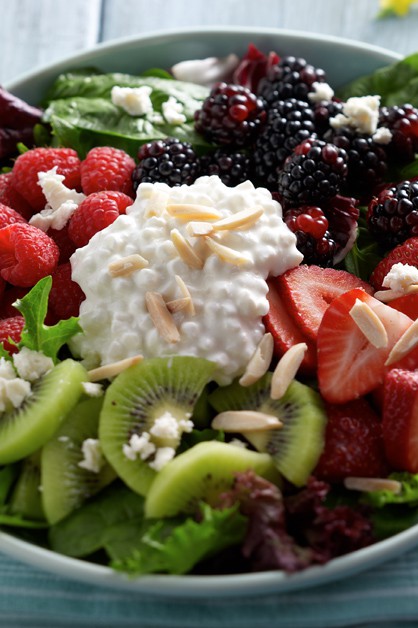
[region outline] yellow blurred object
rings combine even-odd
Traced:
[[[389,15],[393,15],[404,16],[408,13],[412,5],[418,4],[418,0],[379,0],[380,7],[380,11],[379,16],[381,17]]]

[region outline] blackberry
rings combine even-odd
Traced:
[[[278,178],[278,193],[285,207],[297,207],[301,205],[319,205],[339,193],[340,188],[347,174],[347,156],[344,150],[324,141],[313,138],[309,138],[297,146],[292,155],[287,158],[282,170],[280,170]]]
[[[370,232],[383,247],[390,249],[410,238],[418,236],[418,181],[405,181],[393,186],[389,187],[381,191],[377,197],[373,198],[368,207],[367,220],[368,227]]]
[[[406,163],[414,160],[415,155],[418,151],[418,109],[409,104],[401,106],[381,107],[379,114],[379,125],[388,128],[392,133],[392,138],[390,142],[387,146],[388,154],[394,161]]]
[[[250,178],[250,158],[244,151],[230,151],[221,147],[212,154],[201,157],[201,175],[217,175],[226,186],[233,187]]]
[[[296,58],[292,56],[281,57],[279,63],[268,68],[266,76],[259,82],[258,93],[267,103],[270,107],[274,106],[277,101],[293,98],[300,100],[308,101],[308,93],[312,91],[312,84],[316,82],[324,82],[326,77],[324,71],[309,64],[302,58]]]
[[[163,182],[172,187],[183,184],[189,185],[192,184],[200,173],[200,167],[198,158],[190,143],[182,142],[176,138],[167,138],[163,140],[158,140],[142,145],[138,153],[138,163],[132,174],[132,178],[134,190],[136,190],[139,184],[145,182]]]
[[[214,85],[209,95],[202,104],[202,109],[195,111],[195,129],[209,141],[219,145],[232,145],[240,147],[251,145],[265,121],[267,116],[264,102],[244,86],[221,82]]]
[[[328,221],[323,212],[319,207],[313,206],[304,206],[287,210],[284,214],[284,220],[291,231],[295,234],[297,243],[296,245],[298,249],[304,256],[303,262],[306,264],[316,264],[325,267],[333,266],[332,265],[337,246],[328,229]]]
[[[295,147],[305,139],[312,136],[314,132],[313,111],[307,102],[292,98],[284,101],[279,101],[269,110],[266,124],[256,140],[252,159],[255,179],[262,185],[270,189],[277,188],[278,169],[282,166],[287,156],[291,154]]]
[[[343,103],[336,101],[321,101],[314,104],[313,111],[315,130],[319,137],[323,138],[326,133],[331,130],[330,120],[343,112]]]

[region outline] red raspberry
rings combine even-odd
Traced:
[[[18,349],[12,344],[7,339],[12,339],[16,344],[20,341],[22,332],[24,325],[24,318],[21,316],[15,316],[1,320],[0,321],[0,344],[3,344],[5,350],[9,352],[10,354],[18,352]]]
[[[16,191],[12,185],[12,172],[9,172],[0,174],[0,202],[7,206],[12,208],[20,214],[28,221],[33,214],[33,210],[29,203]]]
[[[0,301],[0,319],[4,319],[19,316],[20,312],[13,305],[17,299],[20,299],[26,295],[29,289],[15,286],[7,287]]]
[[[13,285],[24,287],[30,287],[34,285],[42,278],[52,273],[57,266],[59,255],[59,249],[53,240],[41,230],[31,225],[23,223],[15,223],[0,229],[0,276]]]
[[[78,316],[81,302],[85,299],[85,295],[78,284],[71,279],[71,264],[68,262],[58,266],[52,277],[52,285],[49,297],[49,305],[55,315],[60,319],[66,319],[72,316]]]
[[[0,202],[0,229],[8,225],[15,223],[26,223],[27,221],[16,211],[10,207],[7,206]]]
[[[38,183],[38,173],[48,171],[57,165],[57,173],[65,176],[64,183],[68,188],[75,189],[80,189],[81,185],[80,178],[80,161],[75,150],[68,148],[35,148],[22,154],[17,158],[12,171],[12,185],[18,192],[31,206],[36,213],[45,208],[46,200],[41,188]]]
[[[97,192],[108,190],[119,191],[134,198],[134,192],[132,182],[132,173],[136,165],[134,159],[124,151],[119,149],[105,146],[107,147],[95,147],[88,153],[85,160],[81,162],[80,173],[81,171],[81,183],[83,192],[87,195]]]
[[[104,191],[89,195],[78,207],[72,215],[69,224],[68,232],[70,237],[77,247],[85,246],[93,235],[104,228],[113,223],[120,214],[125,214],[126,207],[130,206],[133,202],[131,198],[121,192],[109,191]]]
[[[47,235],[52,238],[57,245],[60,251],[59,263],[62,264],[68,261],[71,256],[74,252],[76,248],[74,243],[71,239],[68,232],[68,222],[62,229],[58,230],[52,228],[47,231]]]

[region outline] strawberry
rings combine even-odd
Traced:
[[[318,369],[318,380],[320,392],[327,401],[334,403],[342,403],[355,399],[372,391],[383,382],[386,370],[385,362],[393,346],[413,322],[408,316],[381,302],[360,289],[354,289],[336,298],[330,305],[324,315],[319,329],[317,347]],[[388,341],[386,346],[378,349],[368,341],[350,315],[350,311],[358,299],[366,303],[380,319],[386,330]]]
[[[277,282],[282,299],[287,309],[291,314],[303,335],[316,341],[319,326],[325,311],[332,300],[341,294],[355,288],[362,288],[367,292],[371,293],[372,289],[370,285],[353,275],[343,270],[337,270],[333,268],[324,268],[313,265],[301,265],[288,271],[278,278]]]
[[[418,319],[418,293],[413,293],[403,296],[399,297],[389,302],[389,305],[397,310],[402,312],[408,316],[413,320]]]
[[[382,424],[384,444],[387,458],[392,466],[396,469],[413,473],[418,473],[418,371],[410,371],[402,369],[392,369],[385,378],[383,405],[383,420]]]
[[[328,419],[325,435],[325,445],[324,450],[313,473],[315,477],[330,482],[342,482],[346,476],[369,477],[381,477],[386,476],[389,470],[384,451],[381,423],[378,416],[364,397],[339,405],[326,403],[325,407]]]
[[[370,282],[375,289],[381,291],[383,280],[394,264],[399,263],[407,264],[418,267],[418,237],[412,237],[394,248],[388,254],[382,261],[377,264],[370,277]]]

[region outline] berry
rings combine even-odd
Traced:
[[[132,173],[135,167],[135,162],[133,158],[124,151],[116,148],[105,146],[99,146],[90,150],[86,157],[81,163],[80,167],[82,191],[87,195],[96,192],[107,190],[120,191],[129,196],[134,197],[132,181]]]
[[[125,214],[126,208],[133,203],[132,198],[120,192],[110,191],[104,191],[91,194],[83,200],[71,216],[68,228],[68,235],[77,247],[81,247],[86,245],[94,234],[103,229],[114,222],[119,215]]]
[[[12,184],[16,191],[28,202],[35,212],[41,211],[46,206],[46,200],[41,188],[38,184],[38,173],[48,171],[57,166],[57,173],[66,176],[63,182],[68,188],[75,189],[80,189],[80,161],[75,150],[68,148],[34,148],[18,156],[14,165],[12,172]]]
[[[336,252],[336,245],[328,229],[328,221],[324,213],[319,207],[311,206],[302,206],[298,208],[285,210],[284,219],[288,227],[296,236],[298,249],[304,256],[304,264],[317,264],[321,266],[332,266],[334,257]]]
[[[370,276],[370,282],[376,291],[383,289],[383,281],[385,277],[389,272],[394,264],[400,263],[418,267],[418,237],[413,237],[400,244],[390,251],[377,265]]]
[[[0,229],[0,276],[13,285],[24,287],[30,287],[36,284],[39,280],[53,272],[57,266],[59,255],[59,249],[53,240],[37,227],[24,223],[15,223]]]
[[[59,264],[62,264],[68,261],[71,256],[74,252],[76,248],[75,244],[71,239],[68,232],[69,222],[63,228],[59,230],[51,228],[47,230],[47,235],[52,238],[57,245],[60,253],[59,258]]]
[[[20,311],[15,308],[13,304],[19,299],[20,299],[26,295],[29,289],[13,286],[9,286],[5,291],[0,301],[0,319],[14,317],[20,315]]]
[[[322,101],[315,103],[313,109],[313,115],[315,131],[320,138],[323,139],[326,133],[330,131],[332,128],[330,124],[330,120],[339,114],[341,114],[343,110],[343,103],[336,101]]]
[[[52,285],[49,297],[49,306],[58,319],[66,319],[72,316],[78,316],[81,302],[85,299],[85,295],[78,284],[72,280],[71,273],[71,264],[68,262],[58,266],[52,277]]]
[[[308,93],[312,91],[312,86],[314,82],[325,82],[325,72],[321,69],[315,67],[307,63],[305,59],[288,56],[281,58],[278,64],[270,67],[267,71],[265,78],[260,81],[258,93],[270,106],[274,106],[277,101],[292,98],[308,101]]]
[[[271,52],[267,55],[258,50],[254,44],[250,42],[247,52],[240,61],[233,74],[233,83],[241,85],[247,88],[254,93],[256,93],[260,80],[265,76],[269,68],[279,62],[279,57],[276,52]]]
[[[392,248],[410,238],[418,236],[418,181],[404,181],[396,185],[388,187],[382,190],[377,197],[374,197],[369,204],[367,215],[367,223],[370,232],[383,247],[388,248]]]
[[[23,316],[14,316],[0,320],[0,345],[3,344],[4,349],[11,354],[18,352],[17,346],[9,342],[9,338],[15,343],[19,343],[25,322]]]
[[[26,223],[26,220],[16,211],[10,207],[7,206],[0,202],[0,229],[10,224],[21,222]]]
[[[0,174],[0,202],[7,206],[12,208],[23,216],[28,221],[34,212],[30,205],[14,188],[12,184],[12,172],[9,172]]]
[[[347,173],[347,156],[344,150],[338,148],[332,144],[320,140],[309,138],[297,146],[292,154],[287,158],[283,167],[278,176],[278,193],[286,207],[296,207],[304,204],[321,206],[321,203],[337,195]]]
[[[199,163],[198,158],[191,144],[179,140],[175,138],[169,138],[162,140],[157,140],[146,144],[141,147],[138,153],[138,164],[135,168],[132,174],[132,178],[134,190],[136,190],[139,184],[143,182],[155,183],[156,182],[161,182],[165,183],[171,187],[184,184],[191,185],[199,175]]]
[[[325,435],[325,447],[317,466],[313,473],[315,477],[333,483],[342,482],[347,476],[364,477],[385,477],[389,470],[384,451],[382,432],[382,426],[378,416],[366,400],[362,398],[339,405],[326,403],[325,408],[328,418]]]
[[[302,141],[312,136],[314,132],[313,111],[307,102],[292,98],[287,100],[278,101],[269,111],[266,123],[256,140],[253,154],[254,174],[261,185],[273,190],[277,188],[278,168],[282,167],[285,160]]]
[[[405,314],[410,318],[414,320],[418,319],[418,293],[411,293],[397,298],[390,301],[389,305],[393,308]]]
[[[391,131],[392,135],[391,140],[387,146],[388,153],[393,161],[406,163],[414,160],[415,155],[418,151],[418,109],[409,104],[401,106],[381,107],[379,114],[379,126],[387,127]]]
[[[232,187],[238,185],[248,179],[250,175],[250,159],[248,155],[242,151],[232,151],[224,148],[220,148],[210,155],[206,155],[201,158],[201,175],[217,175],[225,185]]]
[[[263,101],[243,86],[221,82],[214,85],[209,95],[202,104],[202,109],[195,111],[195,129],[209,141],[219,145],[249,146],[254,140],[265,121],[267,116]]]

